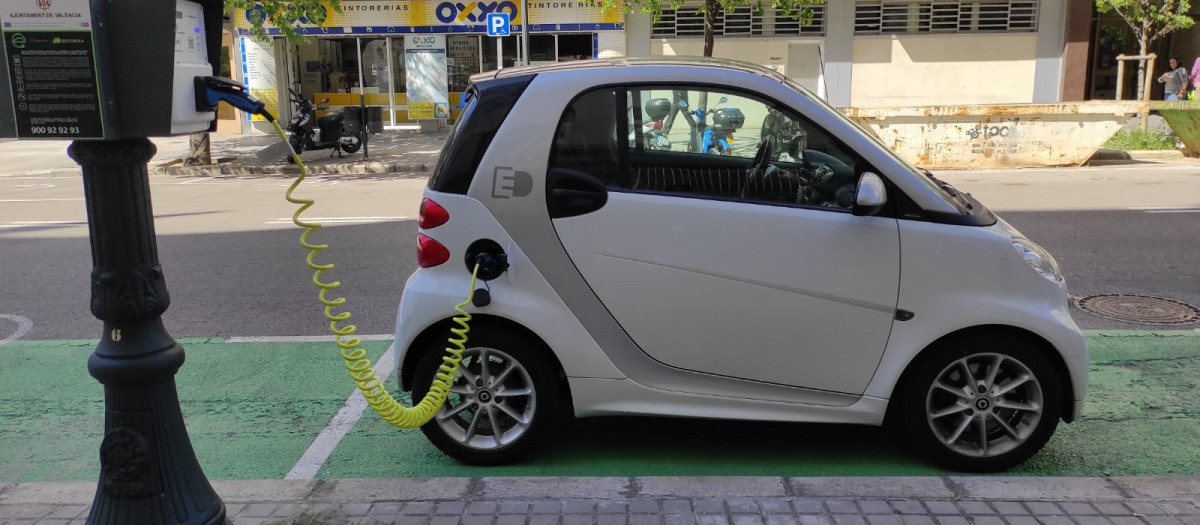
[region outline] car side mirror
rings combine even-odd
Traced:
[[[874,173],[866,172],[860,177],[855,196],[855,202],[851,213],[856,216],[872,216],[880,212],[887,201],[886,188],[882,178]]]

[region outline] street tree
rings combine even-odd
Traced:
[[[1095,0],[1097,9],[1101,13],[1115,12],[1127,23],[1139,44],[1139,55],[1143,56],[1147,54],[1152,43],[1177,30],[1191,28],[1195,21],[1188,15],[1191,6],[1189,0]],[[1149,87],[1146,68],[1146,59],[1139,60],[1137,85],[1138,89],[1138,100],[1143,100],[1145,91]]]
[[[250,33],[253,38],[264,42],[269,38],[264,27],[268,22],[279,30],[281,35],[293,43],[302,43],[308,39],[297,31],[299,25],[306,22],[321,23],[328,14],[325,5],[327,4],[337,13],[341,12],[340,0],[225,0],[225,10],[231,14],[235,9],[243,9],[249,13]],[[189,152],[183,163],[189,166],[212,164],[211,147],[209,132],[192,134],[189,139]]]

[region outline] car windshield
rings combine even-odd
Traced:
[[[820,98],[814,96],[805,88],[790,78],[780,76],[784,84],[803,96],[828,109],[844,121],[850,124],[877,143],[886,154],[914,175],[916,179],[931,189],[962,213],[968,213],[971,204],[950,185],[935,178],[927,171],[914,167],[897,154],[883,142],[874,131],[847,116]]]

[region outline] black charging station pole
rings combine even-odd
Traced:
[[[160,317],[171,303],[158,257],[147,167],[157,148],[146,138],[73,142],[67,152],[82,168],[93,263],[90,304],[92,313],[105,324],[102,338],[88,361],[89,373],[105,386],[104,436],[100,446],[100,479],[87,522],[95,524],[136,523],[225,524],[226,507],[203,474],[187,434],[179,404],[174,376],[184,361],[184,350],[167,332]]]

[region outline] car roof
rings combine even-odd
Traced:
[[[469,81],[473,83],[494,79],[537,75],[542,74],[613,68],[665,66],[686,66],[730,70],[769,77],[781,82],[785,81],[786,77],[774,70],[752,63],[736,60],[705,57],[696,57],[659,56],[655,57],[635,58],[624,57],[582,60],[549,64],[513,67],[472,74]]]

